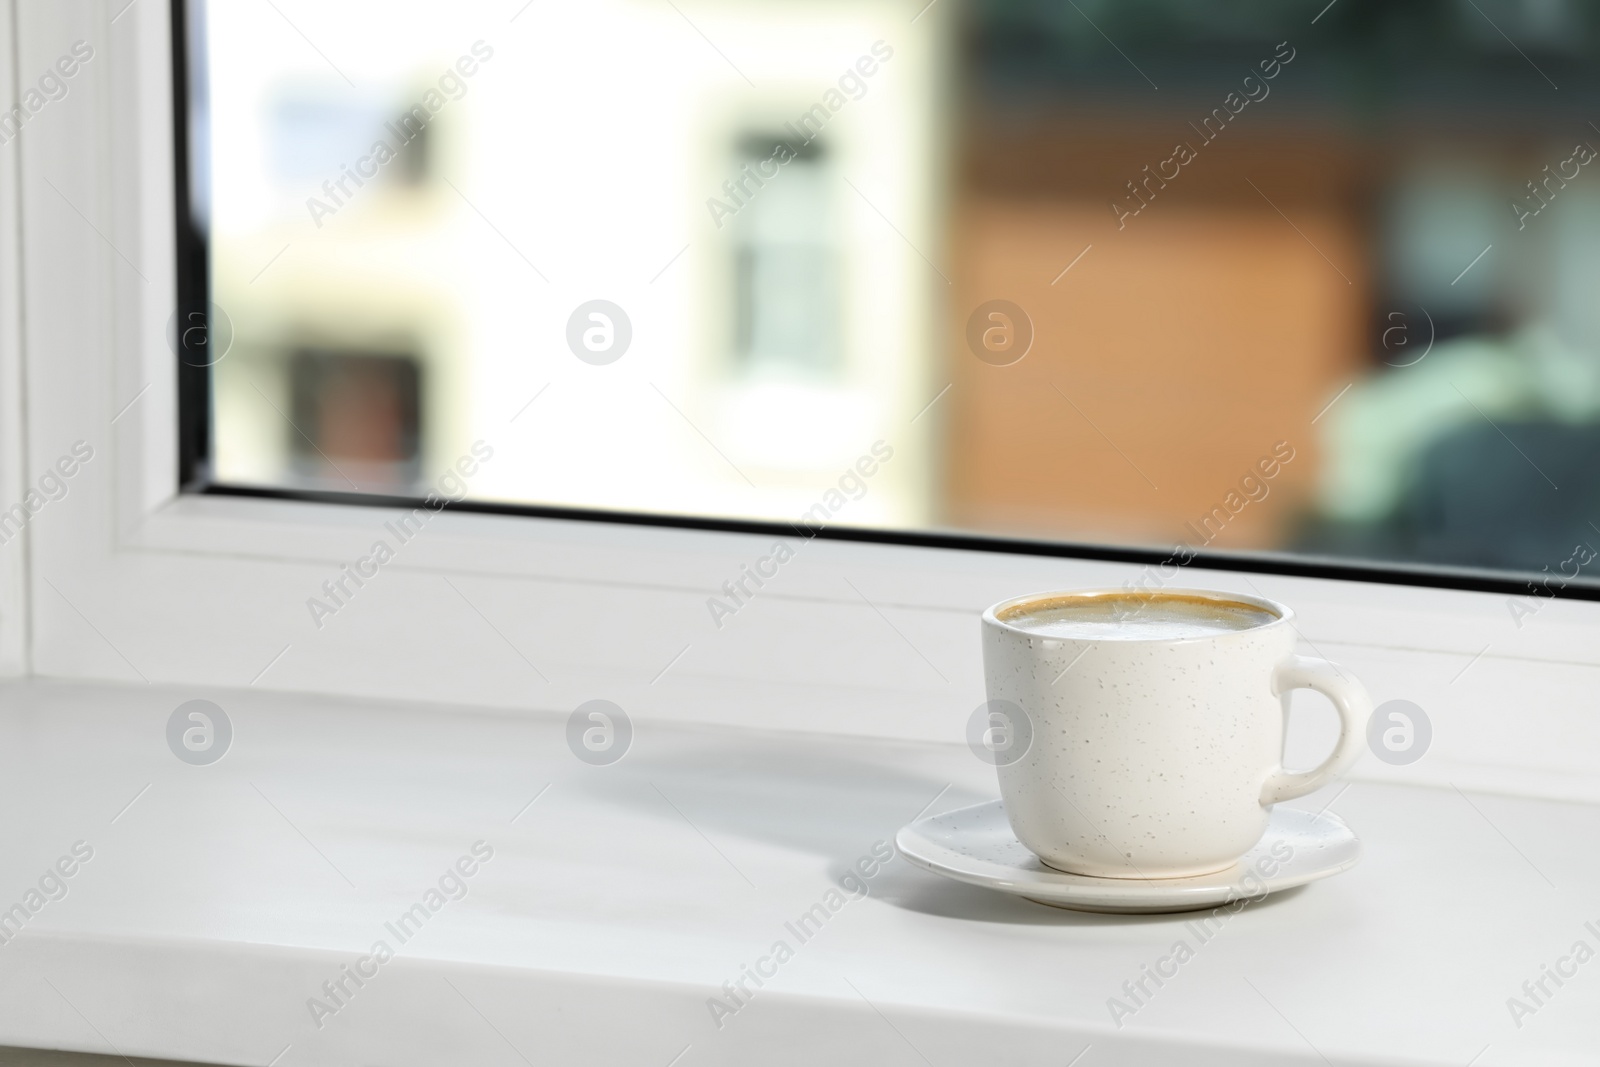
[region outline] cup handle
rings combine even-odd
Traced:
[[[1292,773],[1280,769],[1268,776],[1262,788],[1260,802],[1264,806],[1306,795],[1322,787],[1353,763],[1364,744],[1367,723],[1372,711],[1371,699],[1364,687],[1327,660],[1296,655],[1279,665],[1273,674],[1272,687],[1274,694],[1280,696],[1293,689],[1308,688],[1323,694],[1332,702],[1341,719],[1340,735],[1331,755],[1319,766],[1306,772]]]

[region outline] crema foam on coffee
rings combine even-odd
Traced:
[[[1000,621],[1042,636],[1083,640],[1176,640],[1207,637],[1255,628],[1277,620],[1277,615],[1263,608],[1244,602],[1175,595],[1114,595],[1054,598],[1013,606],[999,614]]]

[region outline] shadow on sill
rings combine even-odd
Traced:
[[[175,1061],[125,1057],[118,1055],[100,1055],[74,1052],[41,1050],[7,1047],[0,1047],[0,1067],[108,1067],[113,1064],[130,1064],[134,1067],[217,1067],[209,1065]]]

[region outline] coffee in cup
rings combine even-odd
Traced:
[[[1089,590],[1035,594],[1000,602],[983,615],[983,653],[989,707],[1025,720],[1009,725],[1008,737],[1025,739],[1026,750],[996,762],[1002,798],[1013,831],[1045,864],[1071,873],[1116,878],[1177,878],[1211,873],[1231,866],[1263,837],[1272,804],[1318,790],[1353,762],[1361,750],[1372,702],[1360,683],[1329,661],[1297,655],[1291,609],[1260,597],[1194,590]],[[1308,687],[1330,698],[1341,719],[1340,737],[1330,757],[1311,771],[1292,773],[1281,767],[1289,692]]]

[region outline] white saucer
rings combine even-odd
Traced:
[[[1152,913],[1196,910],[1298,886],[1348,870],[1360,859],[1361,844],[1352,831],[1334,815],[1276,807],[1262,840],[1233,867],[1208,875],[1168,879],[1103,878],[1070,874],[1046,866],[1014,836],[999,799],[922,819],[902,828],[895,837],[898,850],[910,863],[958,881],[994,889],[1056,907],[1105,913]]]

